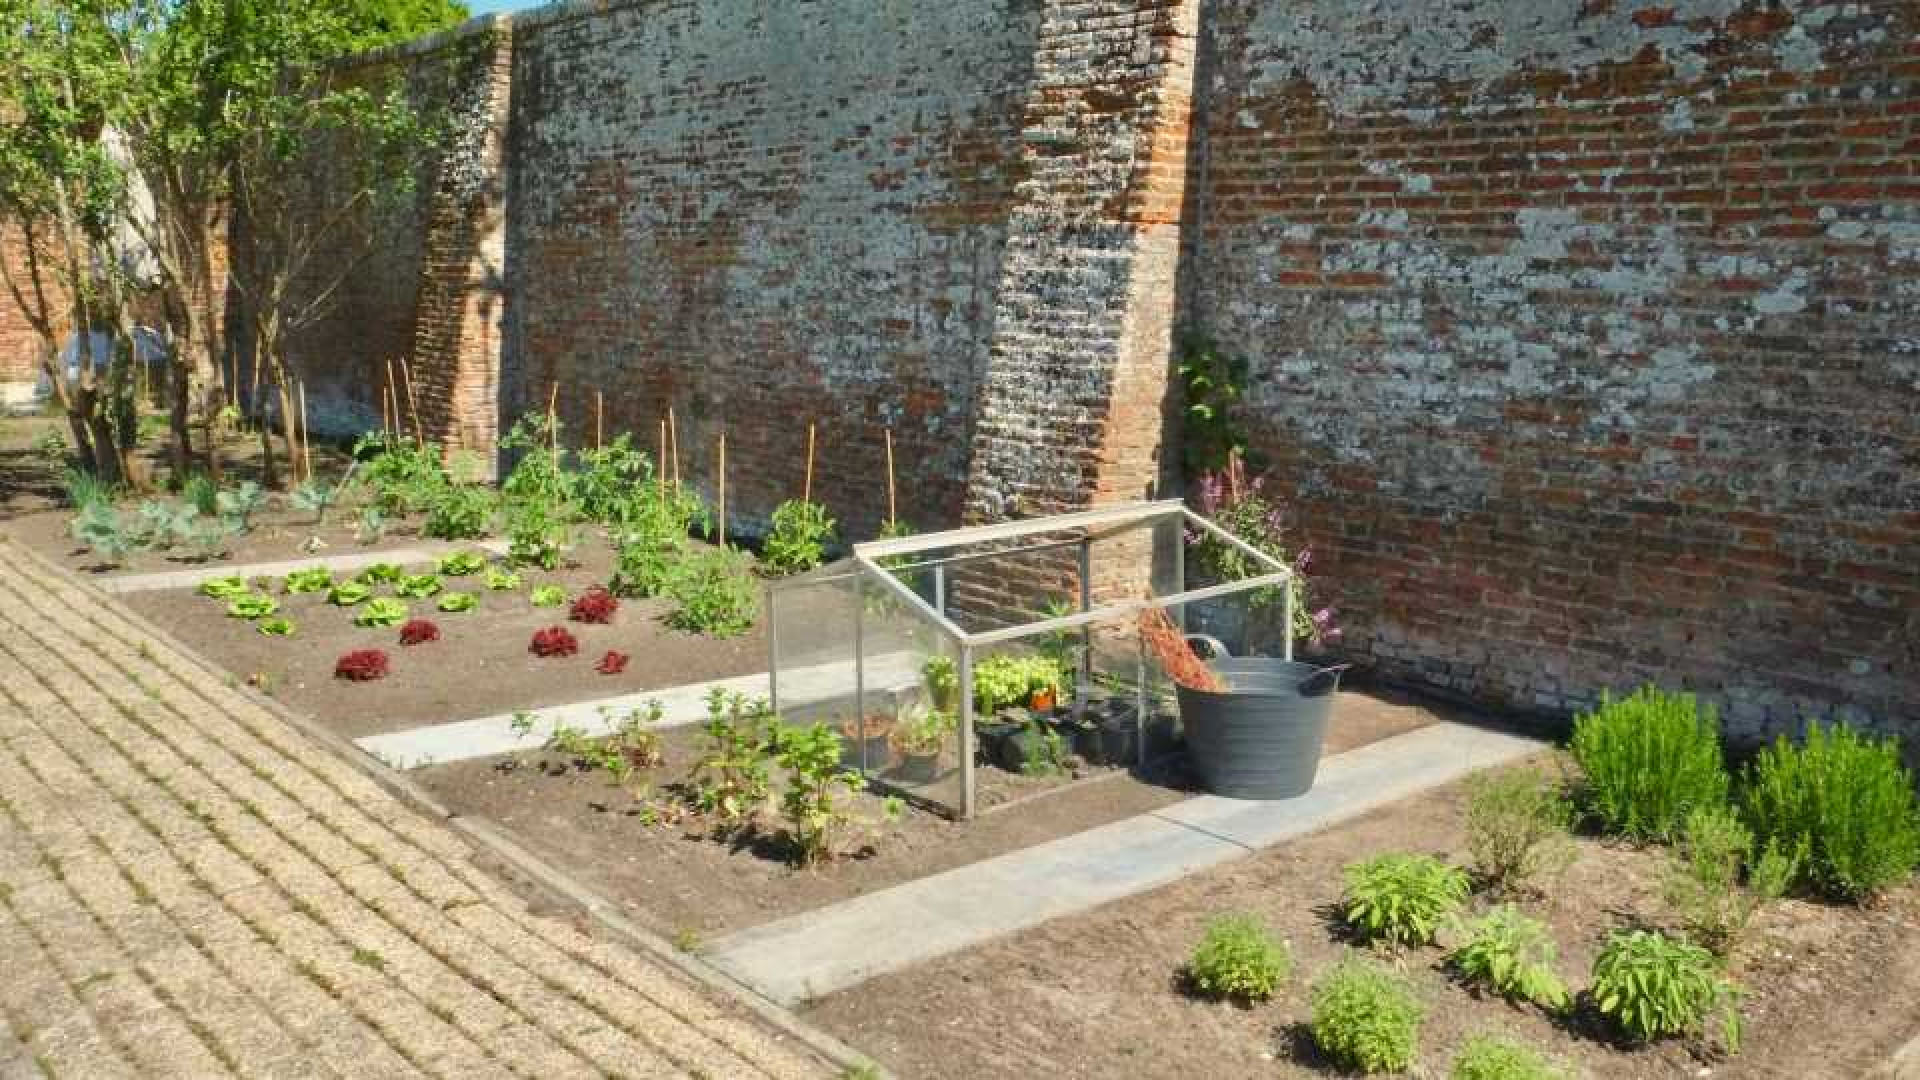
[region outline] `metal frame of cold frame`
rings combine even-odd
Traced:
[[[914,800],[967,819],[976,814],[973,660],[979,648],[1079,629],[1089,645],[1094,623],[1131,616],[1152,607],[1171,608],[1184,617],[1187,604],[1288,584],[1294,573],[1285,563],[1238,538],[1177,500],[1121,504],[1078,512],[856,544],[852,550],[855,569],[827,577],[807,579],[806,586],[815,587],[853,578],[859,591],[871,586],[883,590],[941,633],[958,652],[959,745],[963,804],[956,809],[920,796]],[[958,626],[946,612],[945,573],[948,567],[1064,548],[1077,548],[1080,567],[1080,611],[982,632],[969,632]],[[1176,590],[1168,595],[1122,600],[1092,608],[1090,577],[1091,548],[1097,540],[1143,526],[1149,526],[1176,519],[1183,530],[1175,555]],[[1196,589],[1186,589],[1185,528],[1202,530],[1242,553],[1268,573]],[[864,597],[853,605],[854,693],[865,724]],[[769,583],[766,596],[774,709],[779,709],[779,633],[773,615],[780,583]],[[916,555],[1074,532],[1082,535],[999,550],[911,560]],[[936,599],[931,604],[899,578],[902,573],[932,569]],[[1145,744],[1147,657],[1142,654],[1136,678],[1140,746]],[[1292,627],[1293,590],[1283,587],[1282,627]],[[1291,633],[1283,635],[1283,658],[1292,659]],[[1083,652],[1083,667],[1090,665],[1089,649]],[[892,786],[870,776],[880,787]]]

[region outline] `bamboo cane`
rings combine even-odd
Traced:
[[[557,419],[557,400],[559,387],[556,379],[550,386],[549,406],[547,412],[550,447],[550,456],[555,475],[558,476],[560,459],[557,441],[558,424]]]
[[[659,431],[659,455],[657,459],[657,482],[662,495],[666,494],[668,477],[667,452],[667,421],[663,417],[658,421]]]
[[[387,390],[392,400],[393,418],[393,433],[396,438],[404,437],[403,426],[399,409],[399,394],[398,385],[393,358],[389,357],[385,361]]]
[[[811,485],[815,458],[816,436],[816,425],[810,422],[808,427],[806,457],[803,484],[803,492],[802,503],[811,503]]]
[[[893,440],[890,428],[884,429],[887,482],[888,508],[888,525],[890,529],[897,523],[897,504]]]
[[[400,371],[404,385],[408,409],[414,426],[416,438],[423,447],[426,443],[424,429],[417,407],[417,402],[411,377],[409,361],[403,357],[399,363]]]
[[[604,399],[602,390],[595,389],[595,439],[594,444],[596,452],[603,450]]]
[[[677,495],[681,486],[680,456],[678,450],[676,409],[670,405],[667,416],[667,426],[672,468],[672,477],[671,488]]]
[[[722,549],[726,548],[726,437],[724,429],[719,433],[718,450],[718,535],[719,545]]]
[[[312,482],[312,470],[310,440],[310,430],[307,401],[304,380],[296,382],[299,407],[300,449],[300,463],[298,471],[303,481]]]

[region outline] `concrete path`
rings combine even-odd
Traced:
[[[790,1005],[821,996],[871,978],[1149,889],[1459,778],[1475,770],[1522,758],[1543,748],[1536,740],[1444,722],[1325,759],[1312,792],[1285,802],[1249,802],[1210,797],[1193,798],[1164,809],[859,897],[721,938],[705,953],[706,960],[775,1001]]]
[[[354,572],[378,563],[391,563],[404,566],[430,563],[453,551],[474,549],[502,556],[508,549],[507,541],[497,541],[429,543],[410,547],[361,553],[248,564],[215,563],[178,570],[104,576],[93,580],[94,584],[108,593],[121,594],[195,587],[207,581],[238,575],[247,579],[262,577],[283,577],[296,570],[322,565],[337,574]]]
[[[540,915],[473,865],[476,849],[460,834],[402,802],[260,700],[228,688],[228,682],[17,543],[0,536],[0,1075],[114,1077],[813,1077],[836,1071],[792,1035],[656,957],[585,933],[568,920]]]
[[[362,750],[397,769],[411,769],[512,753],[539,746],[563,723],[594,737],[611,733],[627,711],[658,701],[664,710],[660,728],[683,726],[703,721],[707,715],[706,697],[715,689],[737,692],[752,698],[768,698],[771,693],[769,676],[763,673],[635,693],[611,698],[531,710],[532,726],[524,739],[513,731],[514,714],[504,714],[362,737],[355,741]],[[784,701],[810,701],[846,693],[854,684],[851,664],[841,663],[786,669],[781,688]],[[868,662],[865,673],[869,690],[917,685],[919,655],[902,652],[875,657]]]

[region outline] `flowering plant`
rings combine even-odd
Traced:
[[[1340,637],[1332,607],[1313,608],[1305,575],[1311,560],[1311,551],[1303,548],[1296,557],[1288,558],[1284,538],[1284,509],[1264,492],[1264,478],[1247,476],[1243,459],[1234,453],[1223,470],[1201,473],[1193,496],[1198,512],[1255,548],[1289,566],[1294,575],[1286,587],[1292,592],[1292,634],[1318,644]],[[1189,528],[1186,539],[1200,572],[1223,583],[1257,575],[1263,571],[1249,555],[1209,531]],[[1257,590],[1251,600],[1256,610],[1271,607],[1283,598],[1280,585]]]

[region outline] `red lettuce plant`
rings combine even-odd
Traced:
[[[535,632],[529,646],[529,651],[538,657],[572,656],[578,652],[579,644],[577,638],[563,626],[552,626]]]
[[[600,660],[596,666],[596,672],[605,675],[616,675],[624,672],[631,658],[628,654],[614,650],[609,650]]]
[[[335,677],[357,682],[372,681],[386,677],[390,670],[388,654],[378,649],[362,649],[349,652],[337,659],[334,673]]]
[[[603,586],[593,586],[574,600],[570,608],[569,616],[573,621],[595,624],[610,623],[619,605],[617,598]]]
[[[439,640],[440,632],[436,624],[429,620],[417,617],[406,622],[400,629],[399,641],[402,646],[410,646]]]

